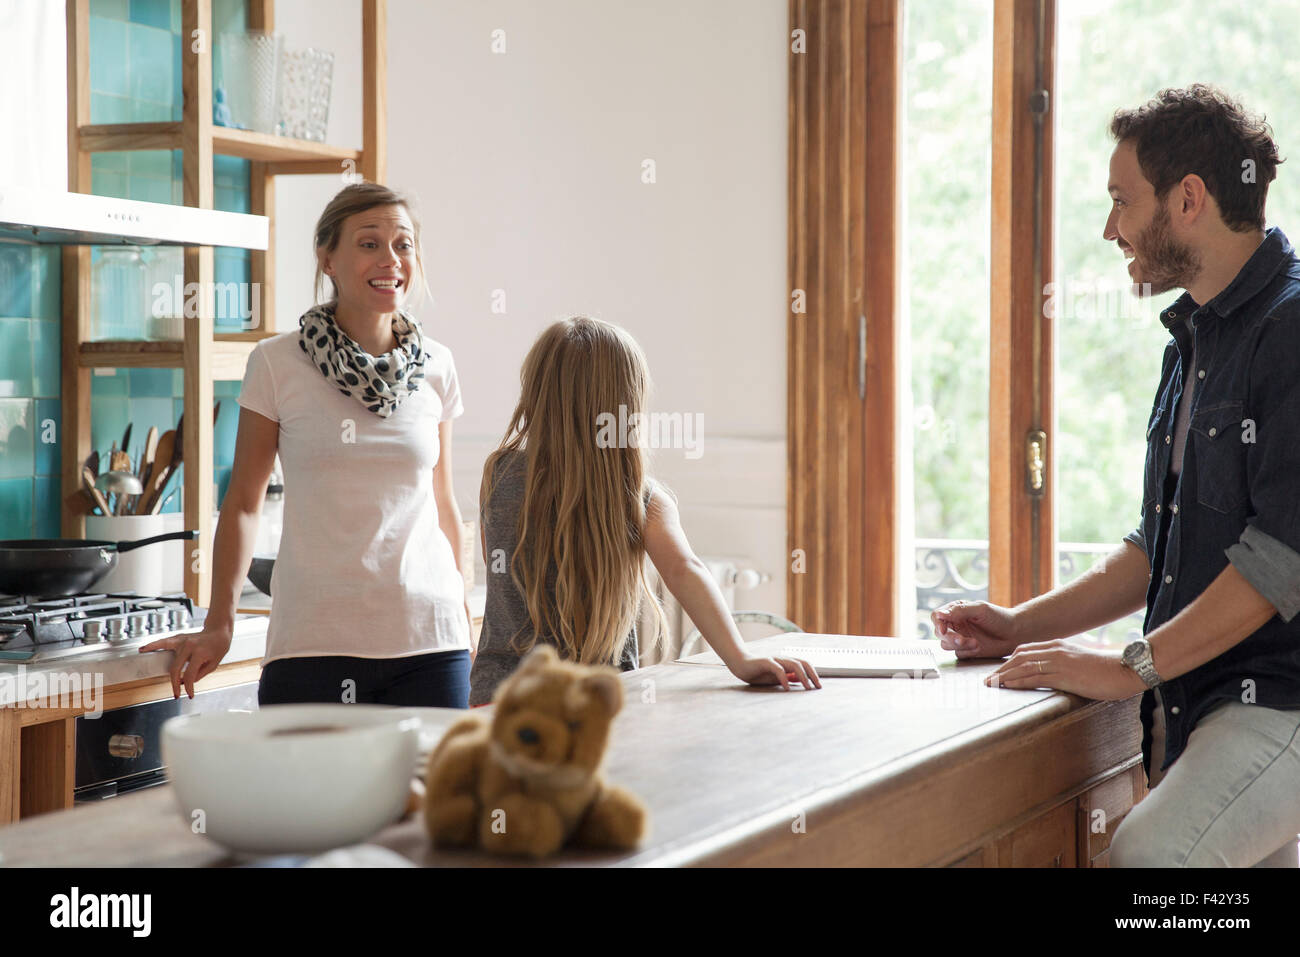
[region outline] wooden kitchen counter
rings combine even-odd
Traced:
[[[651,809],[651,836],[642,850],[622,855],[564,854],[551,863],[634,865],[847,865],[1072,866],[1104,863],[1111,833],[1144,791],[1136,697],[1123,702],[1094,702],[1055,692],[988,689],[980,681],[998,662],[958,662],[944,654],[939,680],[826,679],[820,692],[748,688],[718,666],[672,663],[623,675],[628,700],[613,732],[606,775],[640,796]],[[217,866],[244,863],[189,829],[176,810],[170,787],[159,787],[0,828],[0,864],[12,866]],[[408,817],[371,839],[427,867],[514,863],[476,853],[432,851],[419,817]],[[792,642],[779,636],[749,644],[769,653]]]

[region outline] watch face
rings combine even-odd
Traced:
[[[1141,641],[1135,641],[1126,646],[1122,654],[1122,661],[1127,665],[1132,666],[1144,658],[1145,644]]]

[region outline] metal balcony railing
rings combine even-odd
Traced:
[[[980,540],[915,539],[916,623],[917,638],[935,638],[930,620],[930,612],[953,600],[986,600],[988,595],[988,542]],[[1078,577],[1103,556],[1114,549],[1115,544],[1060,543],[1058,550],[1059,583],[1064,584]],[[1098,646],[1121,647],[1142,633],[1143,613],[1137,613],[1087,633],[1088,642]]]

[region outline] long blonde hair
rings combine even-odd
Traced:
[[[533,629],[532,636],[518,634],[511,640],[516,652],[525,653],[543,635],[551,636],[567,659],[588,663],[614,664],[636,619],[642,597],[649,599],[657,626],[648,646],[656,650],[665,632],[663,614],[647,583],[644,572],[646,504],[653,482],[648,473],[645,451],[640,441],[598,442],[598,424],[625,409],[627,417],[644,411],[651,383],[643,350],[627,332],[610,323],[580,316],[558,321],[542,332],[526,357],[521,373],[521,396],[500,446],[486,460],[480,498],[484,511],[490,508],[492,488],[502,457],[522,450],[526,463],[525,487],[518,518],[516,545],[510,564],[512,580],[524,597]],[[554,576],[554,594],[547,589],[549,574]]]

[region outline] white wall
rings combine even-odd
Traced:
[[[655,469],[679,494],[686,531],[700,554],[744,557],[774,579],[738,605],[784,611],[785,530],[786,150],[787,14],[785,0],[662,0],[644,4],[583,0],[389,0],[389,182],[419,199],[433,300],[419,311],[427,329],[456,355],[468,411],[457,423],[456,480],[461,507],[473,518],[483,458],[500,439],[516,399],[519,364],[538,331],[560,316],[582,311],[621,324],[643,343],[656,381],[655,409],[704,415],[704,456],[688,461],[681,451],[658,451]],[[41,186],[66,185],[62,0],[1,0],[0,71],[6,88],[41,91],[21,123],[3,113],[3,163],[37,156]],[[291,48],[318,46],[336,52],[329,141],[353,146],[361,143],[360,4],[355,0],[278,0],[276,27]],[[281,177],[277,185],[277,317],[280,330],[293,328],[312,291],[311,229],[320,210],[341,184],[336,177]],[[23,66],[30,36],[46,36],[46,54]],[[494,289],[506,290],[506,314],[490,312]],[[656,161],[657,183],[640,182],[644,159]],[[505,30],[506,53],[491,52],[492,30]],[[0,108],[14,109],[23,98],[7,97]]]
[[[58,191],[67,189],[66,50],[66,26],[64,0],[0,0],[0,91],[5,91],[0,97],[0,188],[33,188]]]
[[[782,0],[667,0],[647,6],[595,0],[477,0],[473,3],[393,0],[389,3],[388,181],[419,199],[433,302],[419,310],[427,329],[455,354],[468,411],[457,423],[456,480],[462,507],[473,517],[483,458],[499,440],[516,401],[519,365],[536,334],[555,318],[581,311],[624,325],[643,343],[656,383],[655,409],[703,414],[705,445],[701,459],[661,449],[655,469],[679,493],[686,531],[700,554],[744,556],[774,580],[737,604],[784,612],[785,460],[787,11]],[[333,143],[359,144],[359,47],[352,26],[358,17],[356,0],[279,0],[276,23],[290,46],[320,44],[338,55],[330,134]],[[310,232],[314,216],[339,184],[333,177],[281,179],[277,195],[280,328],[290,328],[311,285]],[[657,183],[641,183],[642,160],[655,160]],[[505,290],[506,314],[491,312],[493,290]],[[505,54],[492,53],[493,30],[505,31]]]

